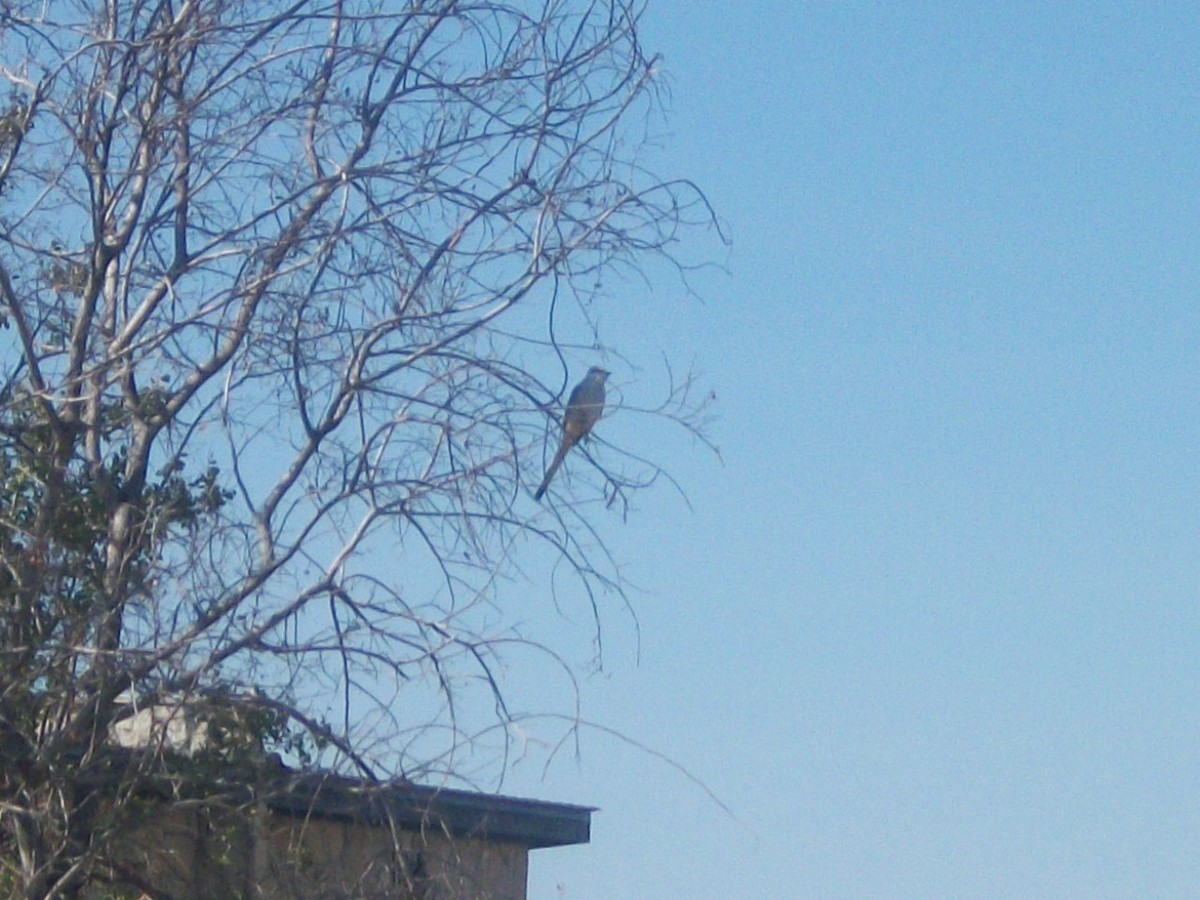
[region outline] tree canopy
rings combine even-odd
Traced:
[[[659,179],[639,165],[641,129],[658,102],[657,60],[641,45],[638,2],[419,2],[384,6],[363,0],[5,2],[0,17],[0,73],[8,88],[0,113],[0,749],[0,840],[19,850],[15,872],[27,896],[66,896],[104,866],[72,787],[108,746],[114,720],[167,698],[232,695],[260,717],[254,732],[267,749],[372,777],[450,775],[478,735],[511,722],[496,660],[518,636],[501,612],[522,554],[539,543],[573,574],[588,603],[621,586],[594,519],[659,473],[637,450],[593,443],[576,479],[554,485],[578,500],[542,508],[530,500],[555,429],[566,362],[581,359],[579,343],[604,351],[599,332],[561,332],[564,303],[585,323],[606,303],[605,279],[658,258],[671,262],[683,229],[715,223],[702,194],[687,181]],[[651,413],[694,426],[696,411],[686,378]],[[481,689],[491,721],[461,712]]]

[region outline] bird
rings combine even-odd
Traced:
[[[540,501],[569,450],[590,433],[602,414],[605,401],[605,381],[611,373],[603,368],[593,366],[571,392],[564,416],[561,442],[558,450],[546,471],[543,479],[534,496],[535,501]]]

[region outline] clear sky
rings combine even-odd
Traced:
[[[670,459],[693,508],[665,489],[643,492],[627,523],[614,513],[604,532],[633,582],[642,632],[642,662],[634,662],[627,622],[613,616],[607,669],[583,681],[584,713],[679,762],[729,806],[732,817],[672,767],[606,736],[585,734],[580,760],[563,753],[547,773],[520,766],[505,791],[597,806],[591,845],[534,853],[530,883],[533,900],[678,900],[682,898],[1176,898],[1200,896],[1200,57],[1200,9],[1193,4],[709,3],[656,0],[644,21],[647,43],[662,52],[673,99],[652,159],[661,172],[690,176],[706,189],[735,242],[709,255],[726,266],[698,276],[699,303],[666,279],[613,306],[604,323],[609,342],[650,368],[615,367],[614,380],[628,403],[640,402],[660,350],[698,367],[718,396],[720,463],[692,441],[653,434],[646,455]],[[632,448],[639,437],[618,410],[600,424]]]

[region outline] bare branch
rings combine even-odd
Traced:
[[[593,660],[601,660],[609,608],[638,623],[604,536],[633,493],[669,476],[643,447],[617,447],[603,432],[571,457],[546,509],[530,502],[546,443],[556,444],[562,391],[546,382],[604,349],[597,321],[605,280],[662,260],[675,265],[680,238],[699,225],[722,237],[705,197],[688,181],[654,177],[637,160],[648,112],[658,103],[657,60],[641,46],[637,0],[415,3],[396,11],[365,0],[133,0],[129,3],[7,4],[0,28],[0,73],[13,99],[0,114],[0,347],[0,563],[0,752],[21,777],[0,777],[0,837],[29,896],[67,894],[105,864],[99,832],[69,799],[112,749],[111,728],[131,707],[224,698],[252,719],[249,743],[299,762],[382,776],[451,770],[463,779],[503,779],[516,712],[507,677],[524,651],[561,669],[568,704],[578,699],[570,653],[539,632],[554,616],[591,618]],[[689,376],[658,400],[614,404],[614,413],[677,423],[703,440],[704,400]],[[155,766],[170,756],[161,746],[138,765]]]

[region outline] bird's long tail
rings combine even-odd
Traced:
[[[563,441],[553,460],[547,469],[543,480],[534,495],[535,501],[540,501],[571,446],[567,441]]]

